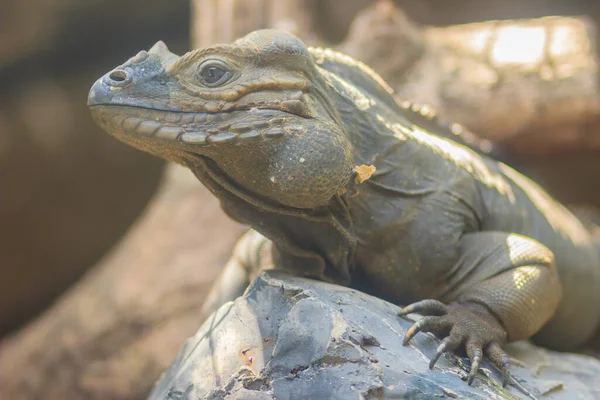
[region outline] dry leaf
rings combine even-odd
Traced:
[[[376,170],[376,167],[372,165],[366,165],[362,164],[364,165],[356,166],[354,169],[357,175],[355,177],[355,182],[358,183],[362,183],[369,179],[373,174]]]

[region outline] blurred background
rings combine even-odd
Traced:
[[[148,49],[158,40],[164,40],[174,53],[183,53],[190,48],[192,26],[200,33],[203,26],[192,25],[192,19],[209,18],[228,4],[232,7],[258,7],[265,1],[109,0],[2,0],[0,4],[0,337],[12,332],[42,312],[115,246],[144,211],[159,188],[165,166],[162,161],[130,148],[107,135],[92,122],[86,106],[87,94],[92,82],[142,49]],[[597,23],[600,18],[600,2],[579,0],[401,0],[394,2],[419,24],[442,26],[498,19],[533,18],[551,15],[586,15]],[[560,199],[600,205],[599,152],[571,151],[528,156],[526,163],[534,175]],[[357,12],[373,3],[368,0],[306,0],[289,2],[309,11],[311,33],[321,43],[334,45],[344,39]],[[210,42],[211,37],[199,38],[193,43]]]

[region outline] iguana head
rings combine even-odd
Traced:
[[[300,40],[289,34],[280,31],[264,30],[254,32],[232,44],[214,46],[190,52],[180,57],[170,52],[164,43],[159,42],[147,52],[143,51],[98,80],[90,90],[88,104],[96,121],[106,130],[119,139],[141,149],[192,168],[198,159],[210,159],[228,179],[257,196],[297,208],[310,208],[325,204],[348,183],[352,174],[351,148],[332,100],[330,88],[316,66],[310,52]]]

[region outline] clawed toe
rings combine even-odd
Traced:
[[[441,302],[437,300],[427,299],[409,305],[403,308],[398,314],[400,316],[406,315],[410,313],[420,313],[426,315],[443,315],[447,314],[448,310],[448,306]]]
[[[429,366],[430,369],[433,369],[435,365],[443,353],[447,352],[451,352],[455,350],[462,343],[454,341],[449,335],[448,337],[444,338],[438,347],[434,356],[430,361]]]
[[[493,342],[488,346],[487,350],[487,354],[490,359],[502,373],[502,386],[506,387],[509,382],[510,378],[510,359],[507,353],[503,351],[501,347],[497,342]]]
[[[471,363],[471,367],[467,381],[468,385],[471,385],[479,370],[480,365],[483,352],[480,346],[477,345],[477,347],[469,352],[469,358]]]
[[[407,345],[412,338],[419,332],[432,332],[437,333],[443,331],[448,331],[451,326],[451,322],[447,320],[442,317],[432,316],[424,317],[411,326],[407,332],[403,340],[403,345]]]

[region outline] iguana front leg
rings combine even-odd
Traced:
[[[471,368],[468,383],[472,382],[478,370],[484,351],[503,374],[503,385],[507,384],[509,377],[508,355],[500,348],[506,342],[528,338],[538,331],[553,315],[561,297],[561,288],[555,266],[553,253],[540,243],[530,238],[515,234],[499,232],[480,232],[467,234],[461,239],[461,256],[448,275],[449,288],[440,296],[440,300],[424,300],[405,307],[399,314],[420,313],[428,315],[413,325],[407,332],[403,342],[405,346],[419,332],[431,332],[445,336],[430,364],[432,369],[442,353],[452,351],[464,344],[471,363]]]

